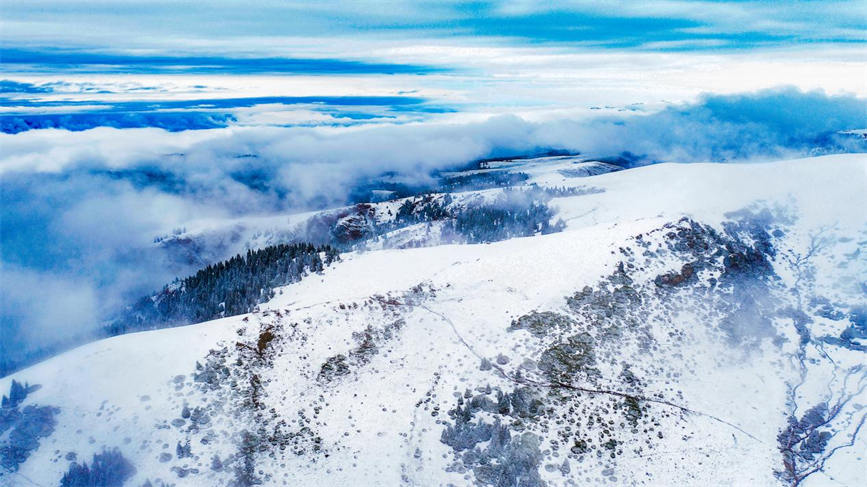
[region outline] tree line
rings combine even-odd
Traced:
[[[325,266],[339,259],[339,251],[328,245],[314,245],[305,243],[275,245],[237,255],[227,260],[210,265],[190,276],[167,285],[158,293],[140,298],[105,327],[109,335],[201,322],[223,317],[247,313],[274,296],[274,288],[300,281],[305,275],[323,270]]]

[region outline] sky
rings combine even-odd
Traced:
[[[329,2],[261,1],[253,8],[241,1],[4,1],[2,5],[0,78],[23,83],[15,89],[4,88],[0,105],[4,132],[22,130],[9,115],[33,115],[35,126],[58,126],[57,113],[101,113],[96,123],[74,118],[67,125],[79,128],[105,122],[107,112],[136,112],[118,125],[210,128],[228,125],[352,125],[437,119],[466,120],[505,112],[533,118],[583,114],[591,107],[645,105],[654,110],[661,104],[691,100],[705,92],[734,93],[786,85],[837,93],[867,94],[867,27],[867,4],[860,1],[742,1],[566,2],[345,1]],[[199,105],[182,107],[163,104],[168,100],[188,100]],[[251,110],[251,99],[277,97]],[[146,107],[132,103],[151,100],[164,103]],[[391,106],[397,96],[415,100]],[[363,96],[371,104],[345,100]],[[187,121],[177,111],[194,112]],[[320,97],[306,103],[295,98]],[[148,118],[142,112],[162,112]]]
[[[190,270],[167,264],[154,249],[153,240],[190,221],[290,213],[346,203],[355,186],[387,172],[408,181],[425,181],[434,171],[486,157],[531,154],[553,149],[607,157],[629,152],[645,162],[741,162],[838,152],[865,151],[863,140],[841,133],[867,127],[867,1],[456,2],[448,1],[136,1],[3,0],[0,11],[0,355],[95,328],[116,307]],[[45,293],[63,297],[61,309],[41,305]]]

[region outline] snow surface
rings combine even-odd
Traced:
[[[239,434],[285,419],[294,434],[285,451],[275,447],[255,452],[255,476],[266,485],[485,485],[478,462],[462,457],[443,441],[443,432],[457,421],[448,414],[465,395],[482,394],[486,386],[506,392],[518,389],[517,377],[536,377],[548,337],[536,338],[526,330],[508,331],[512,321],[533,311],[548,311],[576,317],[565,300],[588,286],[598,290],[635,249],[634,288],[650,290],[655,276],[682,268],[678,254],[662,251],[667,225],[677,225],[682,216],[720,230],[730,212],[757,205],[793,213],[773,263],[775,284],[786,303],[809,273],[809,291],[838,303],[866,304],[862,286],[867,272],[867,155],[851,154],[757,164],[662,164],[580,178],[563,175],[563,161],[508,168],[531,173],[531,182],[550,187],[592,187],[602,191],[554,199],[551,204],[568,225],[564,232],[480,245],[445,245],[411,249],[381,249],[350,253],[324,271],[282,289],[257,312],[179,328],[131,334],[88,344],[1,379],[0,391],[8,391],[12,380],[42,385],[23,403],[58,406],[57,426],[16,472],[0,476],[2,486],[56,485],[69,466],[68,451],[89,462],[93,454],[116,446],[137,470],[126,486],[160,481],[176,485],[232,485],[236,472],[210,469],[213,455],[225,460],[237,455]],[[625,364],[641,375],[640,397],[665,399],[690,411],[642,401],[649,424],[633,430],[609,397],[587,393],[556,399],[554,392],[536,391],[556,418],[572,417],[576,431],[591,414],[609,422],[619,446],[571,456],[569,445],[551,446],[570,421],[509,417],[512,438],[540,437],[538,478],[551,485],[785,485],[777,474],[784,466],[777,438],[793,409],[797,417],[817,402],[851,395],[829,448],[847,443],[867,402],[864,370],[843,376],[865,361],[865,352],[831,345],[809,348],[802,362],[797,361],[798,335],[790,320],[774,319],[776,335],[732,344],[712,323],[700,300],[685,296],[647,308],[636,336],[625,330],[622,340],[592,329],[597,345],[598,388],[624,386],[616,378]],[[850,447],[843,447],[801,485],[862,485],[867,475],[867,431],[862,431]],[[206,364],[209,350],[224,350],[233,375],[209,391],[193,378],[197,363]],[[210,425],[195,430],[177,421],[185,404],[209,411]],[[848,321],[814,319],[813,336],[838,336]],[[280,335],[266,356],[246,351],[266,329]],[[327,378],[321,366],[339,354],[347,358],[348,370]],[[358,350],[367,329],[377,351],[366,356]],[[176,445],[190,439],[193,457],[176,459]],[[473,420],[489,424],[507,417],[479,410]],[[263,385],[253,393],[254,406],[239,404],[252,393],[246,384],[253,378]],[[308,419],[309,435],[294,425],[300,412]],[[567,416],[567,407],[585,406],[588,415]],[[641,256],[642,248],[658,257]],[[700,284],[711,276],[699,273]]]

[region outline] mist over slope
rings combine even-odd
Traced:
[[[86,345],[0,380],[0,389],[12,392],[4,403],[4,480],[13,485],[75,485],[86,465],[131,485],[329,485],[344,483],[414,485],[729,484],[772,485],[857,485],[864,470],[867,380],[864,324],[867,226],[863,213],[867,158],[854,154],[757,164],[664,164],[577,178],[575,158],[505,161],[499,167],[529,175],[524,182],[561,191],[547,203],[566,224],[565,231],[483,244],[384,249],[372,240],[367,251],[346,253],[322,271],[280,289],[255,312],[191,326],[126,335]],[[425,222],[398,230],[422,239],[436,234]],[[466,191],[466,198],[495,199],[503,188]]]
[[[291,214],[369,200],[374,191],[439,191],[441,171],[464,168],[468,162],[484,158],[559,152],[576,153],[628,166],[667,161],[739,161],[801,155],[865,151],[865,138],[840,132],[864,127],[865,100],[856,97],[784,88],[739,95],[708,95],[691,104],[675,105],[658,111],[534,122],[513,116],[497,116],[481,122],[461,123],[431,122],[365,127],[257,127],[169,132],[154,128],[120,130],[102,127],[81,132],[47,129],[0,136],[4,150],[0,159],[2,212],[2,268],[10,278],[2,280],[2,345],[7,352],[54,346],[73,336],[92,331],[125,304],[173,280],[230,255],[195,255],[186,262],[151,245],[155,238],[182,232],[191,221],[249,219],[253,216]],[[44,310],[38,305],[40,290],[50,288],[67,297],[61,312]]]

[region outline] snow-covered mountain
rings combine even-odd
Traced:
[[[585,156],[550,156],[525,159],[511,159],[478,162],[479,169],[445,172],[440,175],[438,184],[433,184],[410,196],[401,197],[388,190],[370,190],[366,202],[333,209],[257,217],[199,220],[190,222],[185,227],[154,239],[154,247],[170,261],[177,262],[179,272],[191,266],[204,266],[246,251],[288,241],[312,241],[347,246],[365,240],[363,248],[395,248],[439,244],[439,238],[432,237],[426,225],[417,225],[412,229],[398,221],[402,217],[401,206],[408,204],[416,214],[432,203],[451,208],[459,208],[495,198],[502,187],[539,185],[544,188],[570,188],[574,194],[596,191],[593,187],[580,182],[580,178],[622,170],[622,166],[590,159]]]
[[[758,164],[662,164],[620,171],[603,163],[553,158],[503,163],[491,169],[526,173],[525,183],[552,190],[549,205],[566,230],[486,244],[437,244],[430,221],[393,229],[301,281],[281,288],[255,312],[189,326],[120,336],[85,345],[0,380],[0,390],[9,392],[0,415],[0,485],[86,485],[79,480],[105,475],[125,486],[368,485],[862,485],[867,475],[867,234],[867,155],[851,154]],[[224,235],[224,228],[241,228],[222,252],[237,252],[274,222],[216,224],[177,238]],[[397,213],[401,200],[372,203],[366,218]],[[501,188],[455,193],[453,202],[497,197]]]

